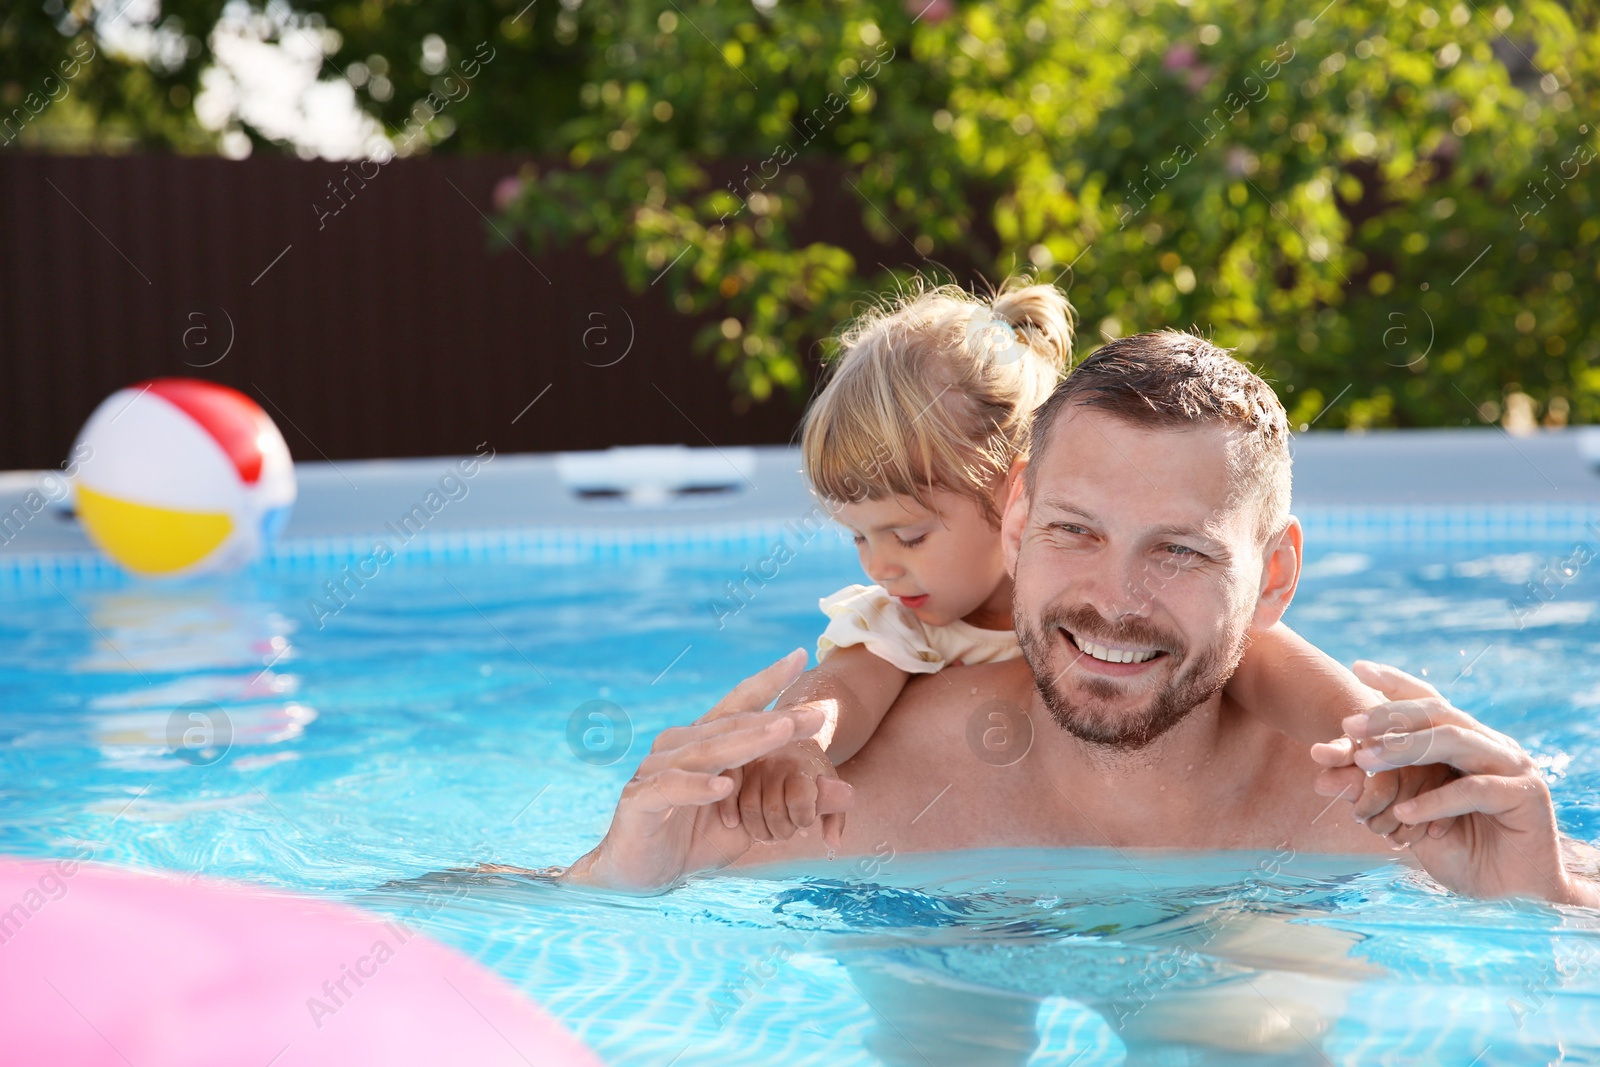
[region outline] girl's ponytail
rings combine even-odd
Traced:
[[[920,285],[864,313],[840,332],[838,358],[830,365],[827,383],[806,414],[802,436],[802,463],[812,488],[827,501],[847,501],[904,494],[926,504],[932,490],[950,489],[977,501],[996,527],[1001,519],[995,491],[1026,448],[1029,418],[1067,372],[1071,356],[1073,312],[1064,294],[1052,286],[1020,278],[1007,281],[991,302],[953,285],[928,288]]]
[[[991,302],[993,316],[1011,326],[1024,344],[1058,374],[1064,374],[1070,367],[1073,339],[1073,309],[1063,293],[1053,285],[1034,284],[1005,289]]]

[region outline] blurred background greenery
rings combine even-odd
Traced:
[[[572,0],[354,0],[259,7],[237,0],[24,0],[0,13],[0,146],[37,151],[295,152],[336,158],[395,153],[515,153],[533,160],[497,191],[502,226],[537,249],[577,241],[617,261],[635,288],[665,287],[679,313],[711,317],[699,341],[748,397],[807,393],[831,333],[867,299],[920,275],[997,281],[1022,270],[1067,289],[1080,317],[1080,354],[1113,336],[1164,326],[1199,328],[1277,382],[1295,424],[1321,428],[1499,423],[1512,430],[1600,420],[1600,180],[1600,6],[1583,0],[1518,4],[1345,0],[1319,5],[1162,0],[819,2],[812,0],[668,0],[663,6]],[[310,84],[281,114],[251,105],[256,86],[299,63]],[[316,115],[346,131],[342,140],[306,132]],[[249,66],[273,48],[282,67]]]

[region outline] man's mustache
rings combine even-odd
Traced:
[[[1045,629],[1062,628],[1075,636],[1103,644],[1157,649],[1172,655],[1174,659],[1183,659],[1187,647],[1180,637],[1158,627],[1147,619],[1136,617],[1125,617],[1119,621],[1106,620],[1098,611],[1087,605],[1068,606],[1053,605],[1043,610],[1038,619]]]

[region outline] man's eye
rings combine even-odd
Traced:
[[[1201,555],[1197,551],[1187,546],[1175,544],[1170,544],[1165,547],[1169,554],[1181,557],[1191,557]]]
[[[1053,523],[1050,528],[1074,535],[1081,535],[1087,533],[1086,529],[1078,525],[1069,523]]]

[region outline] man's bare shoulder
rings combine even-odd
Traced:
[[[936,673],[911,677],[875,733],[857,757],[894,755],[896,760],[957,754],[950,746],[963,742],[971,719],[983,715],[983,709],[998,700],[1014,705],[1026,705],[1032,678],[1021,659],[1003,662],[947,667]]]
[[[1010,706],[1026,705],[1032,676],[1020,661],[1009,662],[945,668],[936,674],[916,676],[909,681],[867,744],[838,770],[843,779],[855,786],[863,806],[893,811],[901,798],[921,795],[909,788],[937,775],[954,782],[969,777],[975,767],[967,734],[975,718],[980,719],[1001,700]]]
[[[993,700],[1026,701],[1032,677],[1024,663],[1014,662],[955,667],[910,679],[870,739],[856,755],[838,767],[838,775],[853,788],[853,805],[846,818],[842,855],[869,854],[883,845],[898,852],[1012,843],[987,827],[993,815],[991,794],[973,787],[973,773],[986,766],[974,758],[966,739],[969,721]],[[819,834],[799,834],[785,842],[755,845],[735,866],[742,867],[817,858],[827,853]],[[963,814],[964,822],[957,826],[944,810],[938,818],[922,818],[936,800]]]
[[[1321,768],[1311,759],[1309,746],[1291,738],[1257,718],[1225,704],[1229,724],[1227,749],[1239,781],[1240,796],[1247,799],[1242,807],[1251,814],[1235,819],[1235,841],[1219,841],[1219,847],[1261,847],[1268,837],[1307,852],[1365,853],[1390,853],[1394,850],[1385,840],[1352,820],[1347,803],[1333,803],[1316,793],[1313,784]]]

